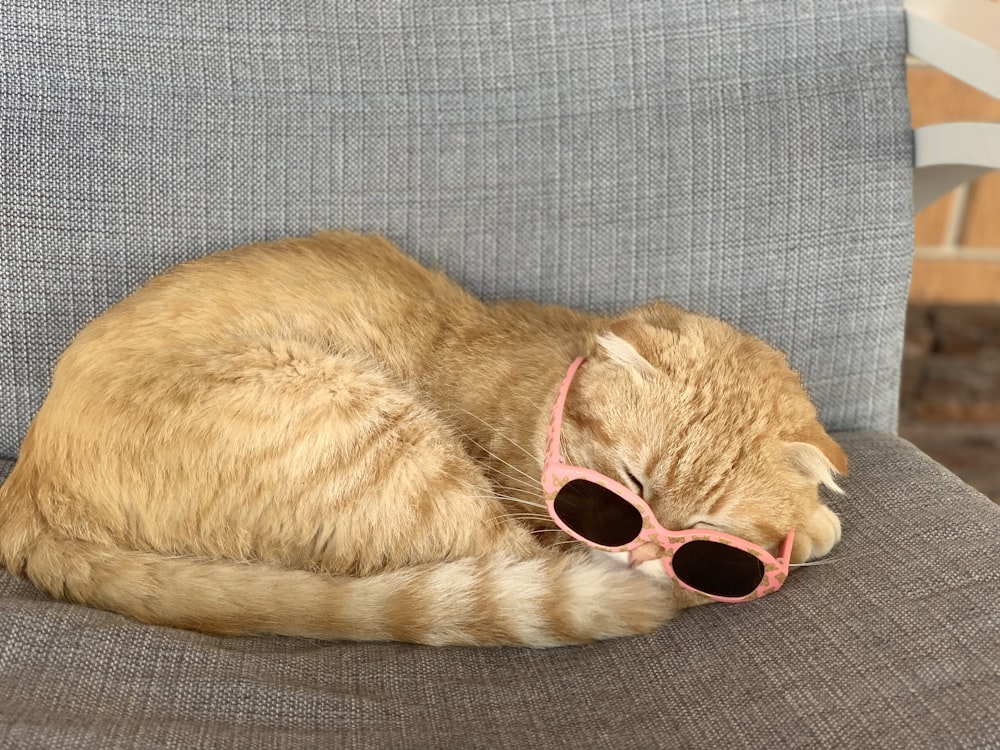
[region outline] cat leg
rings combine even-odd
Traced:
[[[260,560],[303,569],[360,575],[434,561],[502,552],[516,558],[530,557],[538,547],[525,528],[504,518],[506,512],[480,467],[464,449],[457,435],[416,390],[399,382],[367,356],[325,351],[312,345],[295,342],[235,352],[212,369],[240,374],[224,380],[202,397],[212,402],[211,421],[184,438],[186,453],[210,457],[196,477],[207,486],[187,488],[182,494],[211,498],[212,511],[183,523],[206,547],[192,552]]]

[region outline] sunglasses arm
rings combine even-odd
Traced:
[[[791,556],[794,540],[794,529],[790,530],[779,551],[777,561],[782,570],[786,574],[789,572]]]
[[[571,382],[576,372],[585,359],[584,357],[577,357],[570,366],[561,384],[554,404],[550,421],[548,439],[545,458],[546,464],[564,463],[561,451],[561,430],[563,413],[567,396]]]

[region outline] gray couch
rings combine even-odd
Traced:
[[[912,244],[911,142],[904,82],[902,12],[894,0],[567,2],[556,0],[416,0],[412,3],[250,2],[33,0],[0,4],[0,480],[9,472],[28,423],[44,396],[52,363],[80,324],[173,262],[244,242],[340,225],[379,230],[489,299],[519,295],[606,311],[657,296],[720,315],[786,349],[851,460],[845,495],[828,499],[844,521],[844,539],[826,564],[798,569],[780,593],[751,604],[693,609],[651,636],[542,652],[316,642],[275,637],[222,638],[138,624],[123,617],[50,600],[25,581],[0,572],[0,747],[64,748],[546,748],[791,747],[984,748],[1000,746],[1000,510],[894,434],[902,332]]]

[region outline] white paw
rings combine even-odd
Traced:
[[[825,505],[819,504],[809,518],[796,530],[792,555],[792,562],[797,563],[824,556],[834,547],[841,537],[841,523],[839,517]]]

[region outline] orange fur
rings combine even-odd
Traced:
[[[589,354],[568,399],[563,440],[570,460],[624,480],[627,471],[642,480],[646,500],[668,528],[712,524],[772,548],[796,527],[795,559],[826,553],[839,538],[839,521],[818,500],[817,485],[846,470],[844,455],[816,421],[816,411],[780,352],[724,323],[657,302],[612,319],[522,301],[485,306],[445,277],[422,267],[381,237],[339,232],[245,247],[186,263],[160,276],[86,326],[59,360],[48,397],[28,430],[17,465],[0,491],[0,562],[56,597],[124,613],[144,621],[219,633],[267,632],[341,639],[394,639],[437,644],[559,645],[650,631],[696,599],[664,584],[655,559],[635,571],[565,541],[539,506],[539,478],[546,423],[556,388],[574,355]]]

